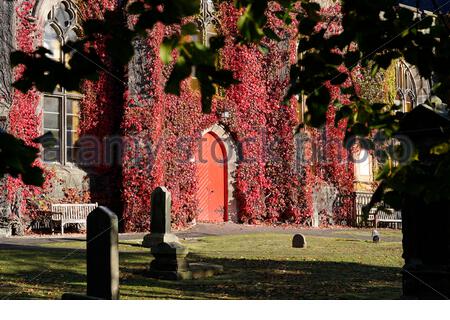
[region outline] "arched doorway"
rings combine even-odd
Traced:
[[[218,135],[211,131],[203,135],[196,160],[197,166],[197,172],[198,186],[197,197],[199,204],[199,209],[198,222],[221,222],[228,221],[228,164],[227,149]]]

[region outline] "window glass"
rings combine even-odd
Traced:
[[[58,114],[46,113],[44,119],[44,128],[54,130],[59,130],[60,128],[60,114]]]
[[[80,100],[78,99],[67,98],[67,113],[70,114],[78,115],[80,111]]]
[[[49,112],[60,113],[61,105],[61,98],[46,96],[44,99],[44,110],[45,112]]]
[[[67,140],[66,138],[67,152],[67,162],[74,162],[76,159],[75,155],[78,149],[77,142],[79,138],[78,132],[79,126],[79,119],[80,101],[75,99],[67,98],[67,111],[66,122],[67,128],[66,132]]]
[[[53,146],[45,148],[43,154],[44,161],[53,162],[58,162],[61,160],[60,153],[60,144],[61,122],[61,114],[62,100],[61,98],[45,96],[43,106],[44,111],[43,114],[43,128],[44,134],[51,133],[55,140],[55,144]]]
[[[369,176],[371,175],[370,168],[370,155],[367,150],[362,149],[359,153],[358,158],[357,164],[358,168],[358,172],[360,176]]]
[[[44,149],[43,155],[44,161],[49,162],[61,162],[61,154],[60,149],[58,146],[54,146],[56,147],[48,148]]]

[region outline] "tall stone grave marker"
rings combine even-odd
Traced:
[[[184,279],[191,278],[192,275],[185,260],[188,253],[188,249],[180,244],[178,239],[175,235],[171,233],[171,193],[164,187],[157,187],[152,194],[151,203],[151,233],[144,238],[143,246],[151,247],[151,252],[154,258],[150,265],[150,268],[148,273],[150,277],[172,280]]]
[[[160,243],[179,243],[179,239],[175,235],[171,233],[171,193],[164,187],[158,187],[153,192],[151,196],[151,211],[150,234],[148,234],[144,237],[142,245],[145,247],[151,248]]]
[[[106,207],[98,207],[88,215],[87,222],[87,296],[95,297],[101,299],[112,300],[119,299],[119,265],[118,242],[118,219],[116,215]]]

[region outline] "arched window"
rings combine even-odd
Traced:
[[[411,111],[417,104],[417,92],[414,77],[411,69],[403,60],[397,61],[395,73],[397,94],[396,103],[402,106],[402,111],[407,112]]]
[[[43,153],[43,160],[47,162],[55,162],[65,164],[74,162],[77,149],[76,143],[78,139],[78,134],[80,103],[82,97],[80,93],[76,92],[71,92],[59,87],[52,93],[45,93],[43,97],[43,130],[45,134],[49,132],[56,138],[57,142],[53,147],[44,148]],[[71,2],[67,1],[61,1],[53,6],[47,15],[44,27],[43,46],[50,51],[49,56],[53,59],[67,64],[71,54],[64,54],[61,47],[68,42],[76,40],[78,31],[76,10]]]
[[[196,21],[198,28],[198,34],[191,36],[192,40],[200,42],[205,46],[209,46],[211,37],[217,36],[217,31],[216,27],[218,22],[214,5],[212,0],[201,0],[200,13]],[[195,90],[199,90],[199,84],[195,74],[197,72],[193,66],[191,75],[192,77],[191,87]]]
[[[199,24],[201,40],[204,45],[208,46],[211,38],[217,35],[217,31],[216,26],[217,24],[216,13],[213,2],[212,0],[201,0],[201,10],[200,17],[198,22]]]

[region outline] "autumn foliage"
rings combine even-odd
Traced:
[[[141,231],[149,229],[150,194],[157,186],[164,185],[172,192],[172,221],[177,227],[185,226],[198,215],[196,170],[195,157],[202,132],[217,123],[221,124],[240,147],[236,175],[236,196],[240,221],[247,223],[306,223],[312,215],[312,194],[314,186],[321,181],[332,183],[343,195],[353,192],[353,166],[336,155],[346,150],[337,149],[335,144],[329,147],[324,145],[327,161],[316,164],[296,164],[294,135],[298,126],[296,98],[283,103],[289,78],[289,66],[296,58],[296,30],[284,27],[273,13],[275,8],[268,12],[269,26],[283,41],[264,40],[265,52],[256,46],[236,45],[236,22],[241,12],[228,2],[222,2],[217,8],[220,25],[219,34],[225,36],[225,45],[220,54],[220,65],[231,70],[240,82],[227,90],[218,90],[210,114],[202,114],[199,91],[192,87],[192,79],[184,81],[180,97],[164,93],[164,86],[172,66],[163,64],[159,56],[159,47],[164,38],[179,29],[159,24],[137,43],[137,56],[127,70],[115,70],[106,56],[102,57],[111,70],[101,73],[98,81],[85,83],[81,115],[80,134],[97,136],[100,140],[111,135],[121,135],[124,146],[120,167],[110,168],[97,166],[96,174],[113,175],[117,184],[111,187],[121,191],[122,217],[126,231]],[[40,94],[34,91],[23,94],[16,91],[10,115],[10,131],[29,143],[40,134],[42,114],[38,110]],[[24,16],[31,14],[35,0],[28,0],[18,3],[17,13],[20,18],[16,37],[19,48],[30,53],[41,42],[36,23]],[[324,136],[343,139],[345,124],[334,127],[334,110],[331,106],[326,126],[321,135],[317,130],[303,129],[303,133],[319,144]],[[116,0],[85,0],[86,18],[101,17],[106,10],[115,10]],[[337,222],[349,220],[350,202],[336,209]],[[47,190],[23,188],[18,181],[11,179],[8,190],[12,197],[18,188],[39,193]],[[313,153],[309,145],[298,146],[307,154]],[[230,117],[226,119],[219,117],[222,111],[229,111]],[[102,43],[94,44],[101,54]],[[16,78],[22,70],[16,68]]]

